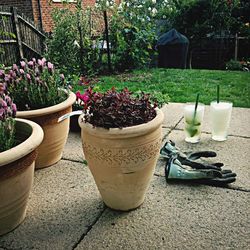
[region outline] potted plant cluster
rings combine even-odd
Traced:
[[[58,118],[64,114],[71,112],[73,103],[75,102],[75,94],[69,91],[64,76],[54,69],[54,65],[43,58],[37,60],[33,58],[30,62],[22,61],[20,62],[20,66],[14,64],[11,70],[0,70],[0,80],[6,85],[10,95],[16,104],[18,110],[17,117],[31,120],[39,124],[43,128],[44,134],[44,139],[38,150],[38,156],[36,162],[36,168],[42,168],[50,166],[54,164],[60,160],[62,156],[62,151],[67,139],[69,128],[69,119],[66,119],[58,124]]]
[[[6,93],[6,87],[0,80],[0,202],[0,236],[12,230],[20,224],[24,220],[26,213],[26,209],[29,195],[33,181],[35,162],[37,154],[36,148],[39,146],[43,139],[43,131],[41,127],[32,121],[15,118],[16,112],[16,106],[11,99]]]
[[[81,97],[84,103],[83,112],[79,119],[79,124],[81,128],[81,133],[83,149],[88,164],[103,200],[106,205],[112,209],[126,211],[137,208],[143,203],[149,183],[154,171],[160,148],[162,139],[161,132],[161,127],[164,116],[161,110],[152,105],[149,95],[142,93],[138,96],[134,96],[126,89],[119,92],[113,88],[104,94],[95,92],[90,87]]]

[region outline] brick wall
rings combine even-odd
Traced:
[[[42,16],[43,27],[44,31],[48,32],[52,31],[53,27],[53,21],[51,15],[53,8],[65,8],[66,5],[63,4],[59,2],[55,2],[46,0],[40,0]],[[95,4],[95,0],[84,0],[83,2],[84,6],[92,6]],[[67,5],[67,8],[74,9],[75,5],[76,4],[71,3]],[[37,13],[34,15],[36,20],[40,19],[38,18],[40,17],[36,17]],[[31,0],[34,1],[38,1],[36,0]],[[38,14],[39,16],[39,13]]]
[[[53,21],[51,15],[53,8],[65,8],[66,5],[68,9],[69,8],[74,9],[75,4],[73,4],[65,5],[59,2],[53,2],[53,0],[40,0],[40,10],[39,7],[39,0],[0,0],[0,5],[11,7],[12,6],[17,7],[18,11],[18,13],[22,13],[26,16],[33,20],[37,24],[41,26],[40,20],[42,19],[42,27],[45,32],[51,32],[53,29]],[[83,6],[92,6],[94,5],[96,1],[94,0],[84,0],[83,2]],[[121,2],[121,0],[116,0],[117,2]],[[41,16],[40,14],[41,11]]]
[[[35,23],[37,24],[42,28],[40,20],[40,13],[38,1],[39,2],[38,0],[30,0],[32,1],[33,15],[34,19],[33,17]]]
[[[53,8],[62,8],[66,7],[62,3],[45,0],[40,0],[40,1],[42,16],[43,27],[44,31],[49,32],[53,30],[53,21],[51,15]],[[96,1],[94,0],[84,0],[83,2],[83,6],[92,6],[94,5]],[[35,21],[38,20],[39,20],[39,12],[37,17],[37,13],[34,13],[34,17]],[[74,9],[75,4],[70,4],[66,6],[70,6],[69,8]],[[120,3],[122,1],[120,0],[116,0],[116,2]],[[37,2],[39,0],[32,0],[33,2]],[[35,4],[32,5],[35,6]]]
[[[33,20],[34,19],[32,7],[31,0],[0,0],[0,6],[12,7],[16,7],[18,9],[18,13],[20,14],[24,13],[23,14]]]

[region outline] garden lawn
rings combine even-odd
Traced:
[[[196,98],[197,93],[200,93],[200,102],[207,104],[216,99],[216,87],[218,83],[220,86],[221,100],[225,100],[232,101],[235,107],[245,107],[250,108],[250,72],[232,71],[206,70],[185,69],[187,70],[177,69],[148,69],[146,70],[137,70],[132,72],[109,76],[104,76],[100,77],[100,83],[97,84],[98,87],[98,91],[104,91],[114,86],[119,90],[127,86],[129,90],[135,92],[139,90],[150,93],[158,91],[164,94],[168,94],[170,98],[170,102],[194,102]]]

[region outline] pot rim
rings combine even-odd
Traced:
[[[84,114],[80,115],[78,120],[80,128],[83,129],[88,133],[97,137],[106,138],[125,138],[139,136],[149,133],[153,131],[162,125],[164,119],[164,115],[161,109],[156,108],[156,112],[157,114],[155,118],[149,122],[138,125],[127,127],[121,128],[123,129],[117,128],[113,128],[107,129],[100,127],[93,127],[93,125],[89,123],[84,123],[83,118]]]
[[[17,117],[22,118],[30,118],[35,117],[38,115],[46,115],[58,112],[70,106],[76,101],[76,97],[74,93],[72,92],[70,92],[68,98],[64,101],[58,104],[48,107],[34,110],[22,111],[17,111]]]
[[[35,150],[41,143],[43,141],[44,135],[42,128],[37,124],[36,123],[29,120],[16,118],[15,119],[18,125],[19,122],[28,124],[32,129],[32,131],[30,135],[26,140],[14,147],[8,150],[4,151],[0,153],[0,167],[6,165],[19,159],[25,156]]]

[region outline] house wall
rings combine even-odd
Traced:
[[[40,0],[40,3],[42,15],[42,19],[43,27],[44,31],[49,32],[51,32],[53,28],[53,21],[51,15],[53,8],[66,8],[73,9],[75,8],[75,4],[74,3],[70,3],[66,5],[61,3],[57,1],[53,2],[53,1],[44,0]],[[84,6],[92,6],[95,4],[95,0],[84,0],[83,2]],[[39,20],[39,13],[35,13],[35,15],[34,15],[36,20]],[[32,0],[33,2],[37,1],[36,2],[39,0]]]
[[[27,17],[33,20],[34,19],[32,7],[31,0],[0,0],[0,6],[12,7],[16,7],[18,9],[18,13],[20,14],[24,14]]]
[[[17,7],[18,11],[18,13],[23,13],[23,14],[31,19],[46,32],[51,32],[53,29],[53,21],[51,15],[53,8],[68,8],[72,9],[76,8],[74,3],[70,3],[66,5],[61,3],[61,1],[55,0],[56,1],[50,0],[0,0],[0,6],[3,5],[3,6],[12,7],[12,6]],[[94,5],[96,1],[94,0],[83,0],[83,6],[92,6]],[[120,0],[116,0],[116,2],[120,3],[122,1]],[[41,19],[42,21],[42,26],[41,23]],[[39,9],[39,5],[40,3],[40,7]]]
[[[49,32],[51,32],[53,29],[53,21],[51,15],[53,8],[65,8],[65,6],[67,6],[67,8],[74,9],[75,4],[74,3],[70,3],[65,5],[59,2],[61,1],[45,0],[40,0],[40,3],[42,15],[42,19],[43,27],[44,31]],[[83,7],[86,6],[94,6],[96,1],[94,0],[83,0]],[[34,17],[35,21],[38,21],[39,19],[39,12],[34,12]],[[32,0],[33,2],[33,6],[35,6],[35,1],[37,4],[38,0]],[[120,3],[122,1],[120,0],[116,0],[116,2]]]

